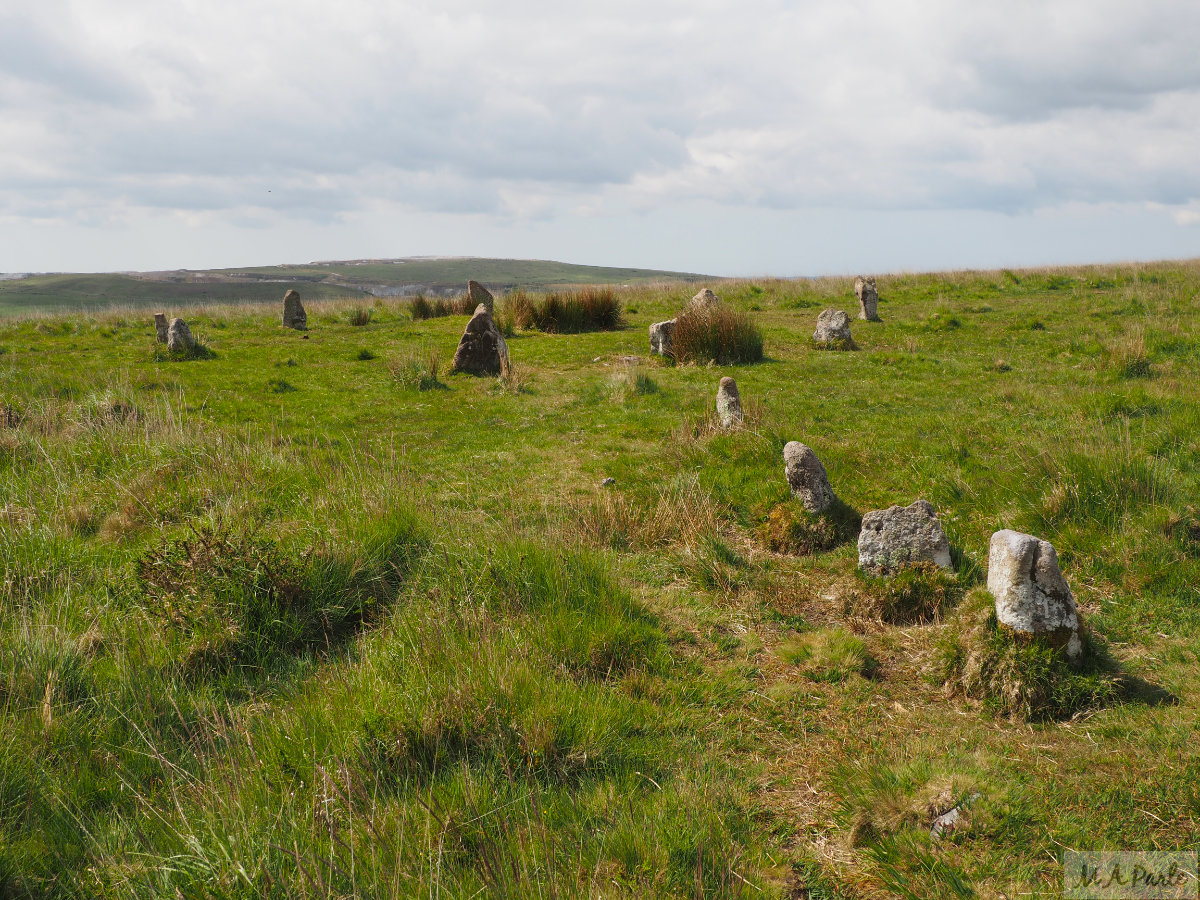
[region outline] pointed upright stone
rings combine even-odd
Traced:
[[[731,377],[726,376],[721,379],[716,397],[716,408],[718,420],[722,428],[728,429],[733,428],[742,423],[744,417],[738,389],[735,380]]]
[[[300,295],[296,290],[292,289],[286,292],[283,299],[283,307],[282,324],[286,327],[302,331],[307,330],[306,324],[307,320],[305,311],[301,301]]]
[[[705,288],[692,297],[689,303],[689,308],[698,309],[708,309],[714,307],[720,303],[719,299],[715,293],[709,289]]]
[[[480,303],[466,327],[455,354],[452,365],[452,371],[481,375],[499,376],[507,372],[509,364],[507,345],[500,331],[484,303]]]
[[[468,295],[472,303],[485,305],[489,314],[494,314],[494,307],[495,303],[493,295],[481,284],[474,280],[468,280]]]
[[[783,454],[785,465],[785,474],[792,492],[800,500],[807,511],[814,514],[821,513],[833,503],[835,496],[823,464],[812,449],[799,442],[793,441],[784,446]]]

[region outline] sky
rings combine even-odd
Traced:
[[[815,275],[1200,257],[1200,4],[1190,0],[804,0],[606,0],[602,4],[541,0],[0,0],[0,272],[155,270],[424,255],[519,257],[733,275]]]

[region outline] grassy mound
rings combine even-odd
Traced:
[[[978,589],[973,591],[943,635],[933,665],[933,675],[942,682],[947,692],[979,702],[993,714],[1029,720],[1058,719],[1113,702],[1122,696],[1123,688],[1116,666],[1102,639],[1080,626],[1084,650],[1079,662],[1069,663],[1063,654],[1052,647],[1001,628],[995,618],[994,599],[986,590]]]

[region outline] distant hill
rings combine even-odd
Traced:
[[[419,257],[403,259],[333,261],[302,264],[208,270],[179,270],[158,272],[0,276],[0,315],[60,309],[87,309],[124,305],[143,307],[179,304],[242,302],[271,302],[279,300],[287,289],[296,288],[305,299],[363,296],[401,296],[422,293],[440,295],[464,291],[468,279],[476,279],[494,291],[519,287],[540,289],[583,284],[627,284],[653,282],[706,280],[703,275],[646,269],[577,265],[552,261],[472,258]]]

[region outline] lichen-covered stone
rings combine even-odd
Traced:
[[[835,496],[822,463],[813,450],[802,443],[793,441],[788,443],[783,450],[786,477],[792,492],[801,502],[807,511],[815,514],[823,512],[833,503]]]
[[[1006,529],[994,533],[990,541],[987,586],[994,597],[997,621],[1015,633],[1039,637],[1063,651],[1069,659],[1076,660],[1082,655],[1082,649],[1076,605],[1071,591],[1060,569],[1055,549],[1050,543],[1030,535]]]
[[[716,397],[716,408],[718,420],[722,428],[733,428],[740,424],[744,418],[738,390],[735,380],[731,377],[726,376],[721,379]]]
[[[892,574],[905,564],[932,563],[943,569],[952,569],[949,544],[932,505],[924,500],[918,500],[906,508],[895,504],[887,509],[867,512],[863,517],[858,546],[860,569],[875,575]]]
[[[154,318],[156,333],[156,339],[158,343],[167,343],[168,339],[169,325],[168,321],[164,313],[155,313]]]
[[[692,297],[689,303],[689,308],[706,309],[716,306],[720,303],[719,299],[715,293],[709,289],[705,288]]]
[[[816,328],[813,337],[817,343],[849,347],[853,346],[850,325],[850,317],[842,310],[830,308],[825,310],[819,315]]]
[[[186,322],[179,317],[172,319],[168,329],[167,345],[169,352],[189,352],[195,348],[195,340]]]
[[[649,339],[652,354],[667,356],[673,356],[673,348],[672,335],[676,323],[675,319],[664,321],[649,325]]]
[[[855,282],[855,293],[860,305],[859,319],[869,321],[880,321],[878,314],[878,296],[875,279],[858,276]]]

